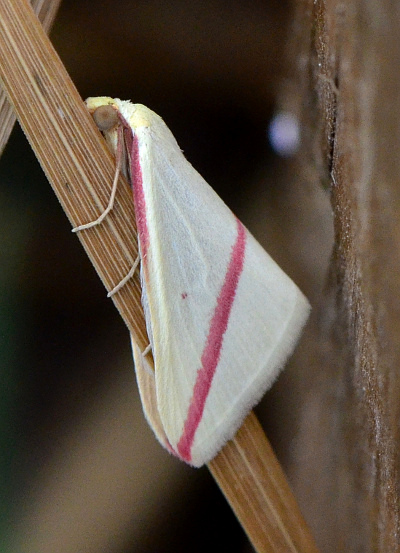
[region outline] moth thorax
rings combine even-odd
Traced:
[[[104,105],[95,109],[92,115],[95,122],[100,131],[104,132],[109,130],[115,126],[118,122],[118,112],[113,106],[109,105]]]

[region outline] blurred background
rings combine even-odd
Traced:
[[[253,550],[207,468],[193,470],[168,455],[157,443],[143,417],[136,386],[128,332],[85,255],[18,125],[17,124],[0,162],[0,249],[1,469],[5,491],[2,502],[3,540],[1,550],[35,553],[229,552],[244,552]],[[64,0],[50,36],[82,97],[106,95],[145,104],[164,118],[190,162],[194,165],[314,304],[322,291],[332,243],[332,224],[328,197],[301,168],[304,157],[301,89],[289,84],[293,65],[301,62],[298,52],[286,48],[291,35],[292,7],[290,0],[250,1],[111,1]],[[288,367],[258,408],[259,417],[289,477],[295,472],[299,412],[310,381],[304,378],[304,361],[311,353],[312,340],[306,334]],[[307,402],[308,423],[313,425],[313,403]],[[301,507],[307,512],[307,497],[299,497]]]

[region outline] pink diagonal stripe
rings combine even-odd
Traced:
[[[191,450],[193,445],[195,434],[202,418],[206,402],[220,357],[224,335],[227,329],[232,306],[235,298],[239,281],[244,265],[246,237],[246,231],[241,222],[237,219],[237,238],[233,247],[228,267],[211,322],[208,335],[201,359],[201,366],[197,372],[197,377],[182,434],[177,446],[177,450],[181,458],[188,462],[191,462]]]

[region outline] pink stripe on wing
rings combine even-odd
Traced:
[[[136,134],[131,139],[129,160],[130,164],[131,179],[133,191],[137,228],[138,232],[142,263],[146,264],[146,256],[149,244],[149,235],[146,214],[146,203],[143,185],[143,176],[140,162],[138,138]]]
[[[244,265],[246,238],[246,231],[241,222],[237,219],[237,237],[232,249],[231,256],[223,284],[221,289],[210,325],[209,332],[201,360],[201,368],[198,369],[196,382],[193,389],[193,393],[183,431],[177,446],[177,450],[181,458],[187,462],[191,462],[191,451],[197,429],[201,421],[207,399],[220,357],[224,335],[227,329],[232,306],[235,298],[239,281]]]

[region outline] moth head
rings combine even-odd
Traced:
[[[100,131],[105,132],[109,131],[118,124],[118,108],[113,99],[108,97],[95,97],[86,99],[86,104],[89,111],[92,115],[95,122]]]
[[[104,105],[95,109],[92,115],[95,122],[100,131],[105,132],[110,130],[118,124],[118,112],[113,106],[109,105]]]

